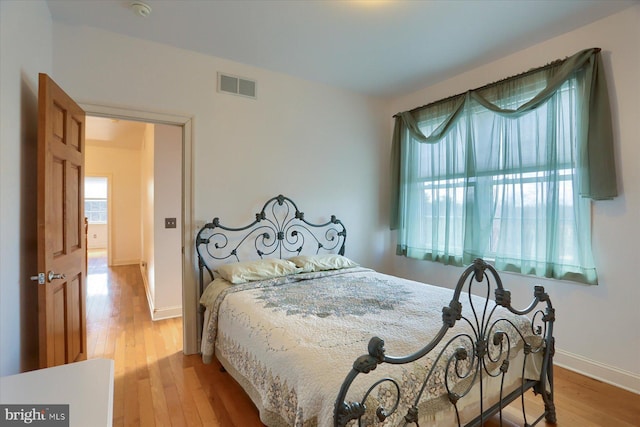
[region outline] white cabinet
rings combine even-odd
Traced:
[[[111,427],[113,418],[114,361],[109,359],[93,359],[24,373],[0,378],[0,404],[42,405],[69,404],[69,427]],[[0,414],[0,422],[4,418]]]

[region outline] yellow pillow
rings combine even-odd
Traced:
[[[321,255],[299,256],[289,258],[289,261],[293,262],[296,266],[300,268],[305,272],[332,270],[355,267],[360,266],[348,258],[337,254],[323,254]]]
[[[217,268],[216,270],[221,277],[234,284],[238,284],[261,280],[293,274],[300,272],[296,265],[289,261],[275,258],[273,259],[264,259],[252,261],[248,261],[225,264]]]

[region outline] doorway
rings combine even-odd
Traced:
[[[181,285],[179,291],[181,302],[180,314],[182,315],[183,331],[183,350],[185,354],[198,353],[198,340],[196,328],[196,313],[197,301],[196,286],[184,286],[195,283],[195,273],[193,269],[193,254],[184,247],[193,247],[192,224],[192,201],[191,197],[192,167],[192,151],[191,118],[188,117],[149,112],[143,112],[112,107],[85,104],[81,107],[86,111],[88,116],[104,118],[111,120],[124,120],[142,122],[148,125],[167,125],[179,127],[181,140],[179,149],[181,156],[180,176],[177,181],[181,191],[179,203],[180,214],[175,216],[179,225],[178,253],[176,257],[179,261],[180,267],[178,271],[179,280]],[[149,265],[146,261],[141,260],[141,267],[149,269]],[[171,215],[163,218],[162,224],[164,228],[164,219],[175,217]],[[109,247],[113,246],[113,238],[111,238]]]
[[[84,210],[87,223],[86,237],[88,256],[98,256],[107,260],[111,260],[108,256],[109,238],[110,235],[109,230],[111,223],[109,215],[110,196],[109,198],[110,187],[109,182],[111,176],[105,176],[85,174],[84,183]]]
[[[88,220],[87,249],[102,249],[107,252],[108,266],[140,264],[140,183],[141,156],[147,124],[140,122],[103,117],[98,117],[87,114],[85,121],[85,216]]]

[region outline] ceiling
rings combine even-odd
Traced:
[[[138,16],[131,8],[131,0],[80,1],[76,0],[47,0],[53,20],[71,25],[94,27],[113,32],[166,44],[342,88],[371,96],[390,97],[402,95],[443,80],[447,77],[495,60],[627,8],[640,0],[365,0],[145,0],[152,10],[148,17]]]
[[[85,139],[88,146],[96,147],[124,148],[137,150],[141,149],[145,134],[146,124],[140,122],[100,117],[86,116]]]

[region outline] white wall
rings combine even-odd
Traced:
[[[141,266],[146,288],[147,297],[151,312],[153,312],[153,303],[155,299],[155,263],[154,224],[155,222],[154,211],[154,132],[155,126],[151,124],[147,124],[145,129],[144,140],[142,148],[140,168],[141,192],[141,218],[140,216],[142,234],[141,238],[142,254]]]
[[[547,63],[555,59],[567,57],[584,48],[601,47],[612,104],[620,196],[612,201],[595,202],[593,206],[593,245],[600,286],[584,286],[576,283],[547,280],[510,274],[504,274],[505,286],[511,288],[522,303],[531,299],[530,285],[536,283],[543,284],[551,297],[557,312],[556,336],[557,362],[572,368],[640,392],[640,311],[638,307],[640,295],[636,268],[640,260],[637,244],[640,240],[640,222],[637,218],[640,211],[640,145],[637,140],[640,132],[640,12],[640,4],[622,12],[484,66],[469,71],[441,83],[393,100],[389,114],[393,114],[510,76]],[[417,261],[393,256],[395,236],[391,234],[388,255],[394,259],[392,273],[446,286],[454,286],[462,269],[428,262]]]
[[[98,223],[89,223],[87,229],[87,249],[106,249],[108,246],[108,224]]]
[[[85,157],[85,168],[86,174],[96,176],[110,176],[110,226],[112,234],[109,239],[111,258],[111,265],[119,265],[138,264],[141,259],[141,230],[140,217],[141,213],[140,174],[141,150],[116,147],[109,147],[104,144],[95,144],[91,141],[87,141],[87,147]]]
[[[145,278],[146,293],[152,319],[157,320],[182,316],[182,136],[182,128],[176,126],[147,124],[140,168],[142,189],[142,232],[143,261],[141,271]],[[176,218],[176,228],[165,228],[165,218]]]
[[[154,125],[154,156],[153,160],[154,174],[154,239],[155,291],[152,314],[154,319],[180,316],[182,312],[182,196],[182,130],[179,126],[161,125]],[[176,218],[176,228],[165,228],[165,218]]]
[[[30,276],[37,273],[36,232],[36,169],[38,72],[52,74],[52,22],[48,7],[44,1],[2,1],[0,6],[0,202],[0,376],[12,374],[38,367],[37,287],[37,283],[29,281]]]

